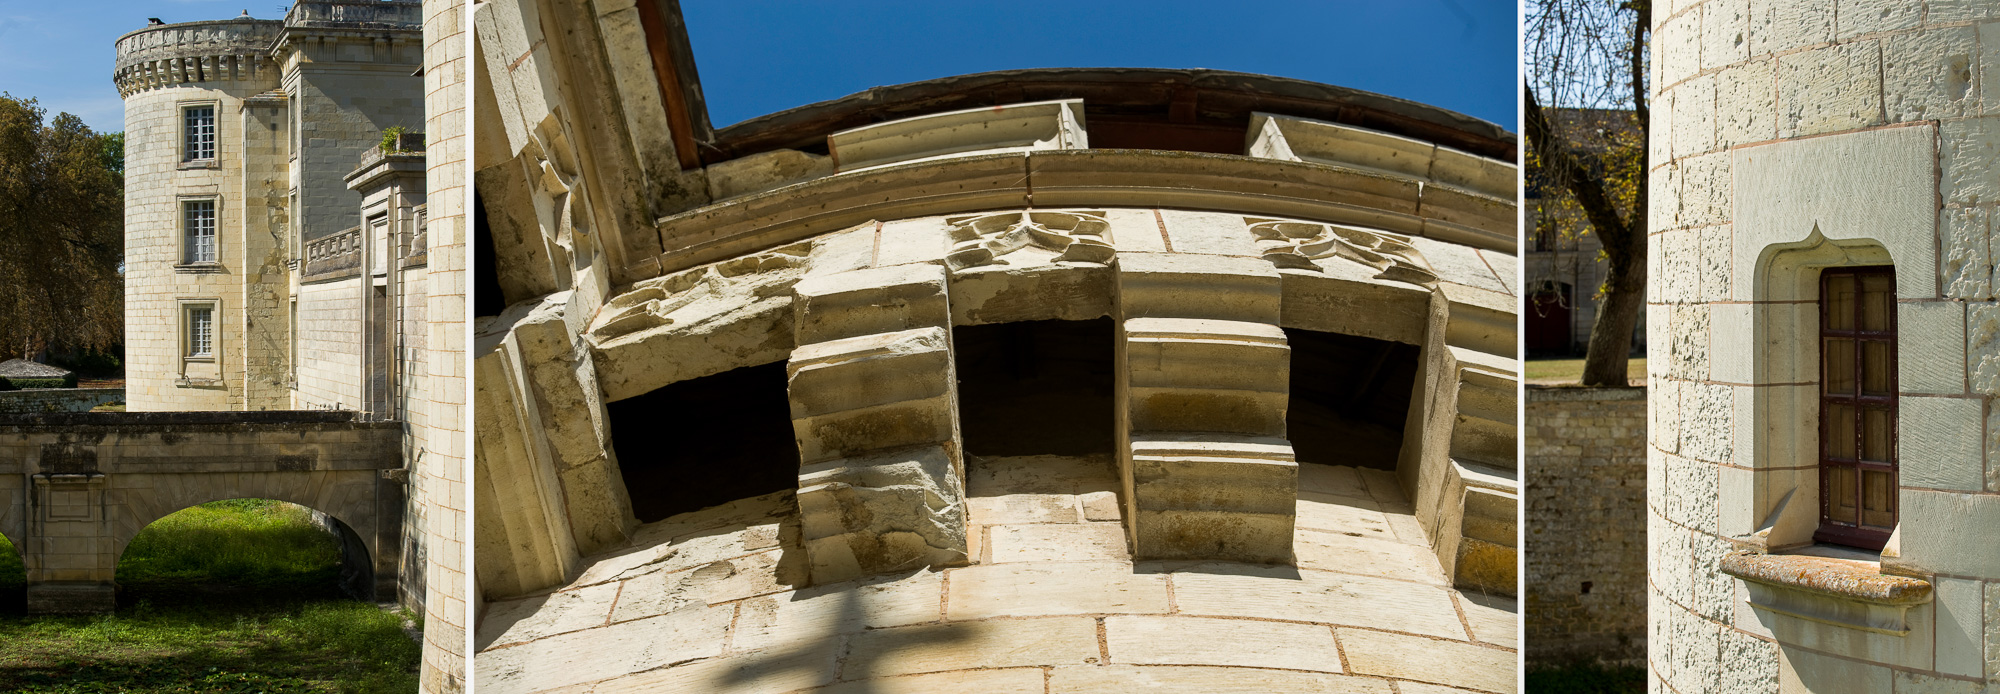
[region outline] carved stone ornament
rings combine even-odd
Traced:
[[[611,299],[600,309],[598,320],[589,333],[599,342],[674,324],[670,314],[695,302],[725,293],[744,294],[760,299],[787,292],[802,275],[813,244],[800,243],[639,282],[630,290]]]
[[[1114,247],[1102,237],[1109,227],[1101,211],[1028,211],[947,218],[952,247],[946,258],[948,266],[955,271],[995,264],[1011,264],[1002,257],[1026,250],[1042,257],[1035,259],[1044,261],[1101,264],[1109,263],[1114,254]]]
[[[1376,279],[1399,281],[1426,287],[1434,286],[1439,278],[1426,268],[1420,252],[1404,239],[1385,233],[1338,225],[1279,220],[1248,218],[1251,233],[1255,236],[1263,258],[1279,268],[1324,271],[1315,261],[1336,256],[1377,270]]]

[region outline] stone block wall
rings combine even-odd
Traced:
[[[420,319],[424,324],[422,344],[425,351],[423,396],[421,425],[411,434],[423,447],[423,456],[412,463],[412,484],[421,493],[425,544],[425,640],[420,690],[426,694],[453,694],[464,690],[467,632],[471,616],[468,603],[467,526],[469,457],[467,360],[468,220],[465,207],[470,199],[467,128],[468,57],[471,47],[465,0],[422,0],[422,121],[427,137],[426,171],[428,259],[423,282],[424,309]]]
[[[125,277],[127,336],[126,352],[127,384],[134,411],[241,409],[244,401],[241,360],[249,326],[245,319],[245,222],[251,215],[262,219],[264,209],[245,209],[244,129],[253,123],[243,117],[244,99],[277,86],[277,73],[266,63],[263,69],[242,79],[176,83],[126,96],[127,170]],[[219,369],[214,374],[190,374],[217,377],[213,384],[183,385],[181,299],[216,299],[214,346]],[[216,200],[217,258],[222,271],[204,272],[175,268],[183,261],[182,199],[210,196]],[[187,168],[181,163],[182,107],[196,102],[213,103],[216,109],[216,168]]]
[[[1993,169],[2000,131],[2000,2],[1899,3],[1870,0],[1682,0],[1654,7],[1650,213],[1648,519],[1651,578],[1648,657],[1654,687],[1681,692],[1880,691],[1954,687],[2000,678],[2000,518],[2000,380],[1993,377],[2000,360],[2000,304],[1994,303],[1991,218],[2000,196]],[[1870,605],[1850,595],[1812,620],[1774,609],[1747,582],[1722,573],[1721,560],[1730,552],[1797,552],[1811,546],[1818,521],[1818,280],[1820,268],[1884,264],[1895,266],[1898,369],[1899,527],[1880,557],[1865,555],[1845,572],[1917,576],[1936,592],[1907,609],[1906,633],[1871,632],[1826,615]]]
[[[99,405],[125,402],[125,388],[89,388],[84,389],[35,389],[8,391],[0,391],[0,414],[36,413],[45,412],[86,412]]]
[[[361,344],[363,278],[353,278],[301,286],[298,302],[299,321],[297,384],[294,394],[296,407],[300,409],[360,409],[362,401]]]
[[[1645,458],[1646,390],[1527,387],[1525,491],[1527,593],[1524,602],[1528,663],[1560,667],[1580,660],[1630,667],[1644,663],[1646,580]]]

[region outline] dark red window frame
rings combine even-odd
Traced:
[[[1820,526],[1814,535],[1814,541],[1880,551],[1895,528],[1898,509],[1896,304],[1893,266],[1826,268],[1820,276],[1820,394],[1819,439]]]

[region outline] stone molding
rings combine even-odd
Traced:
[[[840,131],[826,136],[829,154],[834,161],[835,173],[848,173],[888,165],[928,161],[945,157],[1055,149],[1083,149],[1088,147],[1081,98],[970,109],[908,118]]]

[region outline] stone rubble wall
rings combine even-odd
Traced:
[[[1558,667],[1580,661],[1632,667],[1644,663],[1646,585],[1645,518],[1644,510],[1646,405],[1644,389],[1551,388],[1530,386],[1526,391],[1525,515],[1528,519],[1525,552],[1527,594],[1524,601],[1528,663]]]
[[[1648,428],[1649,662],[1653,689],[1678,692],[1891,691],[1941,691],[2000,676],[2000,510],[2000,378],[2000,303],[1995,303],[1991,236],[2000,187],[1992,171],[2000,139],[2000,3],[1981,0],[1917,3],[1865,0],[1679,0],[1654,7],[1648,314],[1651,423]],[[1932,583],[1935,599],[1910,609],[1908,635],[1875,633],[1778,614],[1746,603],[1746,584],[1720,572],[1720,560],[1733,549],[1778,550],[1808,544],[1816,519],[1817,267],[1886,263],[1896,265],[1900,364],[1900,528],[1882,563]],[[1792,253],[1790,264],[1774,261],[1773,251]]]
[[[0,414],[36,413],[43,412],[86,412],[99,405],[125,402],[125,388],[74,388],[69,389],[34,389],[7,391],[0,391]]]
[[[1303,464],[1298,496],[1299,568],[1212,562],[1134,562],[1126,550],[1116,471],[1111,457],[1024,456],[967,460],[968,515],[974,566],[892,573],[841,583],[802,588],[808,568],[790,493],[750,498],[642,526],[630,544],[588,559],[580,576],[556,591],[487,604],[477,633],[479,690],[491,694],[548,691],[750,692],[1103,692],[1158,688],[1179,691],[1335,692],[1513,692],[1516,637],[1513,601],[1451,590],[1393,475],[1383,471]]]

